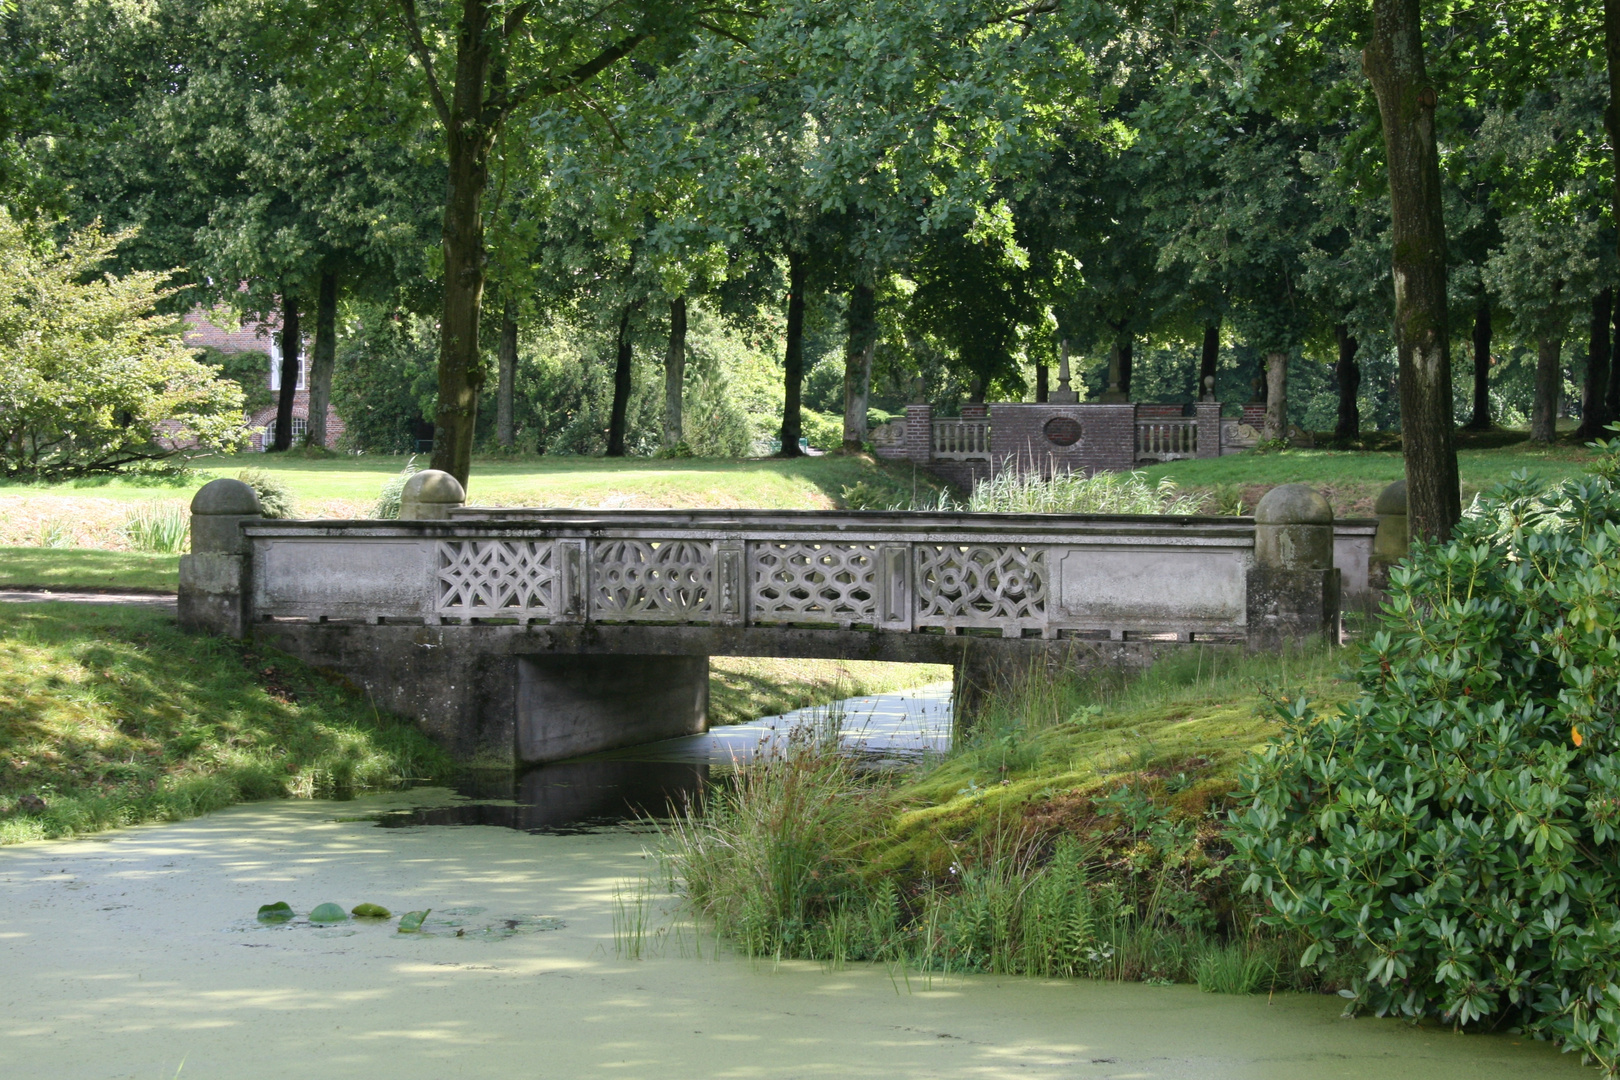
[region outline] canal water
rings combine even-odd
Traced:
[[[1338,999],[1308,995],[1230,997],[1171,987],[984,976],[933,978],[879,966],[754,962],[733,956],[674,917],[660,889],[647,831],[621,822],[700,789],[792,724],[779,719],[543,771],[504,791],[412,790],[339,802],[281,801],[243,805],[195,821],[124,829],[90,839],[0,848],[0,1076],[156,1080],[364,1077],[368,1080],[771,1078],[1199,1078],[1203,1080],[1495,1080],[1596,1076],[1551,1047],[1506,1035],[1468,1036],[1378,1019],[1341,1020]],[[944,749],[949,696],[936,689],[852,701],[842,710],[847,740],[876,766]],[[306,915],[319,903],[379,903],[395,913],[431,909],[421,933],[399,934],[396,921],[312,925]],[[260,925],[257,907],[283,899],[300,915],[286,924]],[[626,950],[637,916],[645,916],[638,950]]]
[[[846,699],[830,707],[809,708],[695,735],[533,768],[517,776],[505,771],[470,775],[458,784],[455,800],[397,810],[378,817],[386,827],[437,825],[496,825],[532,832],[575,833],[667,815],[669,807],[681,807],[755,755],[786,744],[792,733],[836,730],[845,748],[871,769],[906,765],[949,750],[951,732],[951,683],[944,682],[897,692]]]

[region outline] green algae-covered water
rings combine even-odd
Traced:
[[[0,850],[0,1076],[40,1078],[359,1078],[393,1080],[464,1078],[974,1078],[1233,1078],[1237,1080],[1493,1080],[1596,1076],[1550,1046],[1505,1036],[1464,1036],[1375,1019],[1341,1020],[1338,999],[1298,995],[1222,997],[1190,988],[979,977],[929,981],[863,965],[829,972],[813,964],[771,964],[713,955],[712,943],[649,939],[660,955],[628,961],[615,949],[615,912],[627,912],[622,885],[646,874],[645,837],[620,828],[560,834],[466,825],[381,828],[367,816],[450,796],[420,791],[339,803],[282,802],[247,805],[187,823],[136,828],[85,841],[40,843]],[[397,934],[394,923],[259,926],[257,907],[278,899],[304,914],[321,902],[382,904],[396,913],[432,907],[424,935]]]
[[[0,1078],[363,1078],[367,1080],[785,1078],[1232,1078],[1236,1080],[1474,1080],[1597,1075],[1549,1046],[1506,1036],[1464,1036],[1377,1019],[1341,1020],[1339,999],[1300,995],[1240,998],[1205,995],[1192,988],[988,977],[930,978],[861,964],[830,972],[814,964],[748,962],[678,929],[647,894],[649,837],[621,823],[695,793],[763,746],[782,741],[793,715],[637,749],[495,777],[471,778],[461,792],[422,790],[345,801],[256,803],[183,824],[141,827],[86,840],[0,848]],[[950,737],[948,685],[845,702],[844,739],[875,764],[944,750]],[[384,905],[395,919],[314,926],[306,916],[321,903]],[[285,899],[300,916],[282,925],[259,924],[258,906]],[[628,958],[625,927],[643,915],[648,923],[639,959]],[[397,933],[399,914],[432,909],[418,934]]]

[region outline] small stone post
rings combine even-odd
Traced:
[[[1380,590],[1387,588],[1389,567],[1407,556],[1410,542],[1406,480],[1402,479],[1387,486],[1380,494],[1375,504],[1378,526],[1373,540],[1369,576],[1371,587]]]
[[[1280,650],[1320,642],[1339,643],[1340,571],[1333,566],[1334,522],[1332,507],[1322,495],[1304,484],[1287,484],[1270,490],[1256,507],[1255,561],[1247,582],[1248,647],[1252,650]]]
[[[466,497],[462,485],[450,474],[436,470],[425,470],[413,474],[406,482],[402,491],[399,516],[401,520],[447,520],[450,508],[464,506]]]
[[[261,508],[255,490],[239,480],[220,478],[201,487],[191,502],[191,553],[181,557],[178,603],[179,624],[185,629],[236,638],[246,637],[250,620],[250,555],[240,528],[242,523],[262,520]]]

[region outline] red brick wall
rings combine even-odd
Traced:
[[[1137,406],[1131,403],[1115,404],[1092,403],[1072,405],[999,403],[991,405],[992,455],[998,469],[1010,459],[1025,469],[1037,469],[1044,475],[1065,471],[1127,470],[1134,467],[1136,443],[1135,423]],[[1043,429],[1048,420],[1056,416],[1070,416],[1081,424],[1082,438],[1070,447],[1060,447],[1047,440]]]

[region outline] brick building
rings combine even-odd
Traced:
[[[198,307],[187,316],[188,327],[183,336],[184,343],[195,348],[211,347],[223,353],[258,352],[267,356],[264,375],[267,388],[277,395],[281,387],[282,354],[277,336],[278,324],[274,319],[263,322],[243,321],[236,330],[226,330],[210,320],[207,313]],[[296,444],[307,433],[309,405],[308,379],[312,342],[306,337],[300,353],[300,363],[293,405],[293,439]],[[248,423],[251,430],[250,449],[257,451],[267,450],[272,440],[277,406],[273,403],[248,415]],[[330,405],[327,412],[327,439],[329,447],[334,447],[345,431],[345,424]]]

